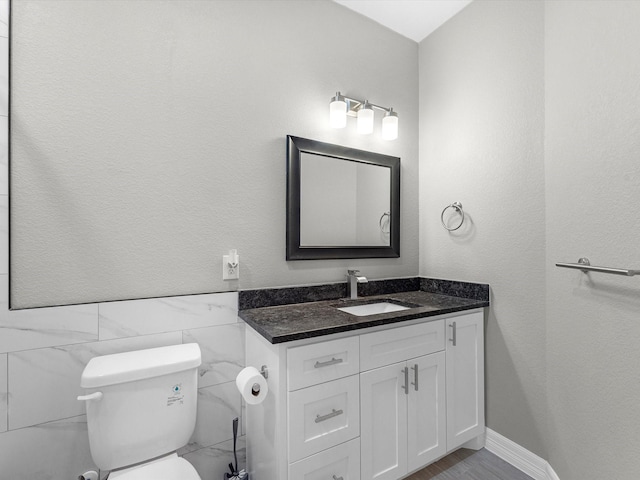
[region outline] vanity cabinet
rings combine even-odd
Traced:
[[[282,344],[271,344],[252,328],[246,328],[246,365],[267,366],[269,391],[263,403],[246,406],[247,465],[251,480],[395,480],[425,466],[484,432],[483,313],[479,310],[405,322]]]

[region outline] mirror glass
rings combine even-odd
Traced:
[[[287,260],[308,259],[399,257],[399,178],[400,158],[289,136],[287,155],[288,164],[287,175]]]
[[[319,155],[303,152],[300,157],[300,247],[376,246],[390,246],[389,224],[391,172],[390,167]]]

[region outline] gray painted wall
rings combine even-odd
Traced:
[[[356,266],[369,278],[413,276],[418,274],[418,85],[417,44],[331,1],[150,1],[143,0],[90,2],[37,0],[18,0],[13,4],[11,119],[11,306],[16,308],[265,287],[344,281],[345,268]],[[402,258],[396,259],[285,262],[285,136],[289,134],[402,157]],[[400,137],[394,142],[381,141],[379,115],[373,136],[357,136],[352,120],[344,131],[328,127],[328,102],[336,91],[397,109],[400,116]],[[222,255],[236,247],[241,258],[240,281],[222,282]]]
[[[523,1],[519,2],[476,1],[420,44],[420,142],[421,274],[490,282],[493,300],[487,324],[487,426],[547,459],[562,480],[615,478],[636,479],[640,468],[640,416],[637,409],[640,330],[638,280],[559,269],[555,262],[574,262],[587,255],[594,264],[636,268],[640,265],[637,234],[640,229],[640,165],[638,161],[640,117],[640,61],[638,57],[640,2]],[[438,223],[442,207],[460,200],[471,218],[466,231],[449,235]]]
[[[330,2],[69,2],[45,0],[40,2],[13,1],[13,102],[13,140],[12,217],[13,287],[34,303],[64,303],[61,292],[81,301],[104,295],[159,295],[150,286],[163,274],[167,292],[183,291],[203,271],[217,281],[222,267],[219,257],[230,247],[240,248],[242,281],[229,285],[208,284],[202,288],[252,286],[256,276],[265,275],[264,282],[307,283],[321,279],[343,280],[344,262],[284,262],[284,135],[290,133],[403,156],[405,243],[402,260],[357,262],[370,277],[390,271],[417,273],[417,104],[417,45]],[[237,293],[223,293],[9,311],[7,255],[0,258],[0,475],[19,480],[30,478],[73,478],[94,467],[88,448],[85,409],[77,400],[81,370],[93,356],[178,343],[199,342],[204,356],[200,371],[197,428],[188,445],[179,452],[194,465],[203,479],[218,478],[232,457],[231,420],[244,412],[234,378],[244,365],[244,324],[237,319]],[[399,141],[390,143],[355,136],[353,128],[335,133],[326,127],[327,103],[337,88],[354,95],[367,95],[398,107],[402,123]],[[7,131],[7,4],[0,0],[0,133]],[[0,251],[7,250],[6,138],[0,135]],[[27,280],[15,271],[16,263],[30,270],[49,269],[44,278]],[[110,272],[95,269],[92,258],[129,259],[132,265],[101,265]],[[150,256],[166,255],[167,263],[149,264],[137,248],[147,243]],[[126,251],[112,252],[108,232],[127,239]],[[193,265],[194,248],[205,243],[208,265]],[[240,103],[227,124],[219,120],[220,110]],[[42,243],[34,258],[20,256],[21,248]],[[167,64],[153,62],[158,51],[187,55],[162,58]],[[155,245],[151,234],[168,235],[167,245]],[[329,30],[336,38],[326,45],[336,47],[331,53],[323,47]],[[212,168],[207,179],[195,178],[199,168]],[[348,34],[328,29],[336,22],[349,28]],[[219,35],[221,44],[202,45],[213,34]],[[230,232],[221,229],[220,217],[233,222]],[[244,439],[239,440],[239,463],[244,466]],[[390,45],[372,53],[378,38]],[[196,229],[195,239],[187,236],[179,227]],[[69,249],[54,255],[49,246],[55,245]],[[97,214],[86,209],[96,202],[101,209]],[[252,121],[246,112],[251,107],[258,117]],[[28,62],[38,72],[26,73]],[[60,232],[50,232],[57,220]],[[36,238],[24,238],[27,228]],[[116,189],[108,200],[107,187]],[[33,88],[28,97],[21,87]]]
[[[547,383],[549,403],[549,460],[561,479],[636,479],[640,470],[640,410],[637,405],[640,394],[640,279],[598,274],[586,275],[552,266],[558,261],[573,262],[586,255],[594,265],[640,269],[639,231],[640,179],[640,58],[637,53],[640,42],[640,3],[635,1],[617,2],[593,2],[547,2],[546,7],[545,53],[546,123],[545,157],[547,216]]]
[[[544,5],[540,2],[475,1],[420,44],[420,274],[431,277],[484,282],[491,284],[492,304],[486,324],[486,417],[489,427],[543,457],[548,453],[544,442],[545,408],[545,331],[544,274],[545,250],[543,134],[544,130],[544,22]],[[461,202],[468,218],[459,231],[448,233],[440,224],[441,210],[455,201]]]

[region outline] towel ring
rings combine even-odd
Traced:
[[[465,215],[462,206],[461,202],[455,202],[451,204],[444,208],[441,214],[441,222],[444,228],[449,231],[454,231],[460,228],[464,222]],[[454,208],[461,216],[460,222],[457,226],[450,228],[445,224],[444,219],[444,215],[447,209]]]
[[[379,225],[380,229],[383,234],[388,235],[390,232],[390,212],[386,212],[381,215],[379,222]],[[385,223],[384,220],[385,217],[387,217],[387,221]],[[386,224],[386,229],[385,227]]]

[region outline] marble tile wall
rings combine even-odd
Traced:
[[[8,393],[8,363],[6,354],[0,354],[0,433],[7,431],[8,419],[7,403]]]
[[[133,321],[135,328],[119,338],[86,337],[84,341],[71,329],[65,337],[65,327],[75,328],[73,306],[9,312],[5,303],[0,322],[0,335],[5,352],[0,355],[0,449],[0,472],[11,473],[11,478],[74,478],[85,469],[94,468],[87,446],[78,447],[87,441],[84,405],[76,400],[76,396],[83,393],[79,385],[80,375],[87,362],[95,356],[166,345],[197,342],[200,346],[203,360],[199,372],[198,418],[195,432],[189,443],[180,453],[193,460],[204,479],[219,465],[219,477],[230,460],[231,421],[235,416],[242,417],[242,400],[235,386],[235,377],[244,365],[244,325],[230,306],[237,302],[237,293],[225,293],[87,305],[78,317],[96,331],[102,331],[103,311],[108,312],[109,325],[125,326],[127,320],[139,315],[147,322]],[[34,446],[44,449],[35,455]],[[15,314],[29,314],[19,319]],[[12,321],[7,328],[6,318]],[[7,456],[3,452],[15,452]],[[47,321],[52,323],[47,330]]]
[[[192,439],[179,453],[193,463],[202,478],[221,478],[232,458],[232,419],[243,414],[242,400],[235,386],[235,376],[244,366],[244,323],[237,318],[238,294],[234,293],[209,294],[12,311],[8,309],[8,35],[9,0],[0,0],[0,478],[23,479],[72,479],[87,470],[95,468],[89,450],[84,405],[76,400],[76,396],[83,393],[79,385],[81,372],[88,361],[95,356],[166,345],[197,342],[201,348],[203,361],[199,371],[198,413],[197,426]],[[239,464],[244,465],[245,442],[242,436],[238,443]]]
[[[66,311],[74,307],[63,307],[9,312],[3,304],[3,319],[13,319],[8,328],[6,322],[0,321],[0,335],[5,353],[0,354],[0,449],[0,472],[11,472],[10,478],[75,478],[83,471],[94,467],[87,446],[77,447],[87,442],[86,423],[83,403],[77,401],[76,396],[84,393],[79,385],[81,373],[88,361],[95,356],[167,345],[197,342],[202,350],[202,364],[199,370],[198,414],[196,429],[189,444],[179,452],[195,462],[204,478],[219,465],[222,469],[217,476],[221,476],[230,460],[228,442],[232,437],[231,421],[235,417],[242,417],[242,400],[235,386],[235,377],[244,365],[244,326],[230,306],[237,302],[237,293],[224,293],[87,305],[82,307],[93,307],[93,315],[87,310],[81,312],[83,321],[97,331],[102,331],[103,309],[109,312],[110,325],[123,325],[137,314],[145,318],[147,323],[134,321],[135,331],[129,331],[126,337],[102,339],[98,336],[81,341],[72,331],[65,337],[65,320],[74,316]],[[46,328],[47,320],[52,323],[58,333],[50,335]],[[21,329],[15,314],[31,314],[25,317]],[[35,454],[33,445],[45,450]],[[156,325],[155,314],[161,317]],[[61,345],[62,339],[66,338],[68,343]],[[15,452],[7,456],[3,452]]]

